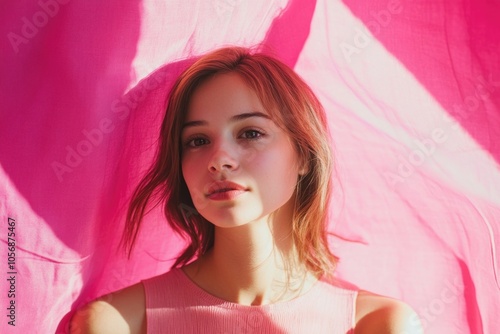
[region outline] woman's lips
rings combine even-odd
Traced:
[[[208,191],[206,196],[210,199],[215,200],[230,200],[235,198],[239,196],[248,190],[246,187],[230,181],[216,181],[209,186]]]
[[[209,199],[214,200],[230,200],[234,199],[244,193],[247,190],[235,189],[226,189],[228,190],[223,190],[215,192],[209,195],[208,196]]]

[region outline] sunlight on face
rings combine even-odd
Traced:
[[[209,221],[217,226],[224,227],[238,226],[262,219],[279,209],[291,212],[293,197],[298,175],[298,157],[292,141],[287,134],[274,123],[256,95],[236,73],[218,75],[201,85],[192,96],[182,134],[182,172],[197,211]]]

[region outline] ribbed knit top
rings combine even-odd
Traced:
[[[357,291],[349,290],[332,285],[322,280],[318,281],[311,289],[302,295],[289,301],[257,306],[247,306],[223,300],[208,293],[197,285],[180,269],[173,269],[167,273],[142,281],[145,288],[146,302],[147,333],[173,333],[177,334],[194,333],[312,333],[348,334],[354,333],[355,305]]]

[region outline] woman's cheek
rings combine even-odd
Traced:
[[[199,165],[192,161],[188,162],[184,162],[182,167],[184,180],[185,180],[187,187],[194,205],[197,210],[201,210],[205,205],[206,200],[203,192],[206,187],[202,182],[202,173],[200,173],[201,170]]]
[[[258,152],[257,148],[253,147],[251,147],[242,151],[240,155],[242,157],[241,161],[246,164],[251,162],[255,161],[258,154]]]
[[[259,141],[250,143],[250,144],[245,146],[241,148],[239,153],[242,162],[246,163],[255,162],[263,156],[265,156],[268,151],[272,150],[272,146],[269,138]]]
[[[189,189],[191,190],[193,183],[193,179],[194,175],[195,175],[193,166],[194,166],[193,162],[192,161],[189,157],[184,157],[182,163],[182,173],[185,181]]]

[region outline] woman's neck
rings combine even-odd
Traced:
[[[293,299],[309,289],[317,279],[300,264],[293,242],[291,227],[291,220],[285,222],[283,219],[263,219],[243,226],[228,228],[215,228],[215,236],[214,247],[199,259],[184,269],[187,275],[204,290],[222,299],[245,305],[259,305],[273,303],[279,301]]]

